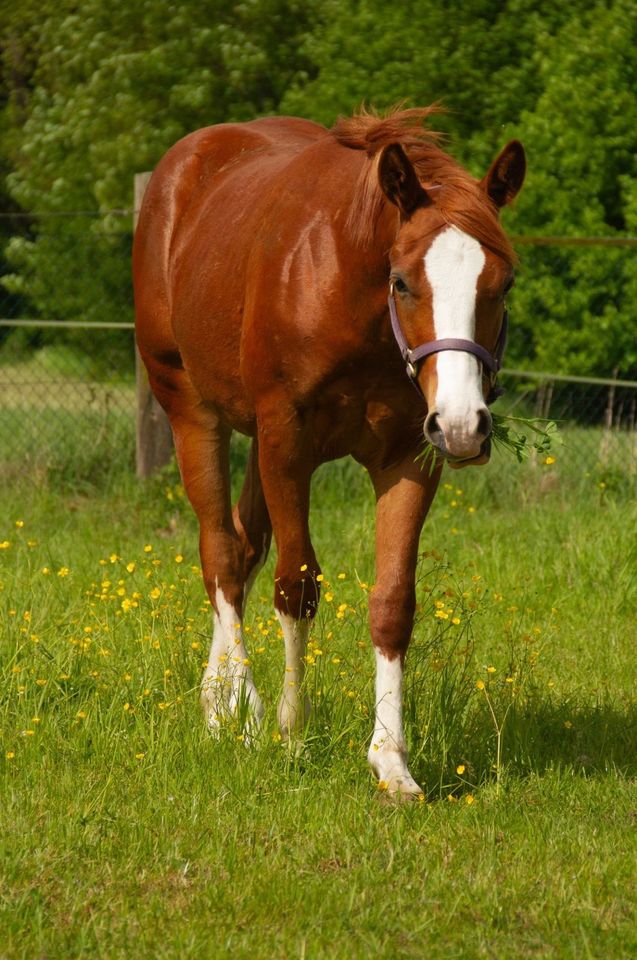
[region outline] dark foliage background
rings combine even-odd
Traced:
[[[118,320],[131,318],[128,251],[132,218],[108,212],[132,207],[132,174],[152,167],[175,140],[199,126],[281,112],[308,116],[327,124],[365,102],[384,107],[404,98],[417,105],[442,99],[451,112],[440,121],[452,138],[450,149],[478,176],[505,141],[515,135],[527,146],[530,168],[527,186],[506,221],[512,234],[613,237],[637,234],[637,17],[633,0],[563,0],[411,0],[390,6],[382,0],[250,0],[229,4],[220,0],[117,0],[105,5],[102,0],[0,0],[0,172],[1,313],[59,319]],[[521,278],[513,298],[515,321],[509,363],[564,372],[637,377],[637,267],[633,250],[521,247]],[[70,211],[101,211],[104,216],[50,216]]]

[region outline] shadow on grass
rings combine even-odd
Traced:
[[[571,699],[559,702],[535,695],[509,711],[501,727],[501,772],[521,778],[557,770],[576,776],[595,777],[611,773],[626,779],[637,778],[637,703],[629,702],[623,705],[606,701],[593,705],[579,704]],[[497,779],[498,738],[493,718],[484,704],[467,718],[461,747],[447,753],[446,758],[433,752],[434,743],[426,746],[420,757],[413,765],[412,772],[419,782],[427,783],[432,797],[453,792],[463,793],[468,784],[477,786]],[[443,738],[438,731],[431,731],[433,741],[439,745]],[[456,774],[459,764],[464,767],[461,778]]]
[[[519,721],[519,729],[515,731],[515,737],[526,755],[530,767],[538,772],[557,766],[570,767],[577,772],[607,772],[613,769],[628,777],[637,776],[637,704],[631,703],[622,708],[609,702],[592,705],[579,705],[575,702],[556,704],[546,701],[530,705],[531,711]]]

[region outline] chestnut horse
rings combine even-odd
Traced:
[[[489,460],[488,370],[503,322],[505,296],[512,283],[514,254],[498,220],[498,211],[518,193],[526,172],[523,147],[514,140],[503,149],[484,178],[478,182],[440,148],[437,135],[423,126],[433,107],[342,119],[330,130],[303,119],[270,118],[206,128],[181,139],[157,165],[144,198],[134,244],[134,277],[138,343],[155,395],[169,417],[184,486],[200,523],[200,551],[205,585],[215,613],[212,643],[201,698],[212,730],[247,702],[255,723],[264,711],[253,681],[242,631],[242,616],[250,587],[267,554],[273,530],[277,547],[274,605],[284,636],[286,672],[277,718],[284,737],[297,738],[306,723],[309,706],[303,692],[304,658],[309,626],[317,608],[321,576],[308,525],[311,476],[320,463],[350,454],[368,470],[376,496],[376,576],[370,599],[370,624],[376,660],[376,721],[369,753],[370,767],[391,793],[417,797],[422,791],[409,773],[402,719],[403,667],[413,625],[416,565],[421,527],[435,493],[444,459],[457,466]],[[234,430],[253,438],[243,489],[233,510],[229,471],[229,443]],[[432,470],[416,460],[426,437],[436,452]],[[429,344],[421,360],[408,353],[416,344]],[[388,283],[394,316],[393,331],[388,308]],[[405,358],[416,386],[405,376]]]

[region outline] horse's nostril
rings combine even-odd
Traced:
[[[480,410],[478,414],[477,433],[482,436],[487,437],[490,435],[492,427],[492,419],[488,410],[485,408]]]
[[[441,432],[438,420],[438,413],[434,411],[428,417],[426,421],[426,429],[428,434],[431,435]]]
[[[442,453],[446,453],[446,447],[445,436],[438,418],[438,413],[434,411],[426,418],[425,425],[425,435],[428,441]]]

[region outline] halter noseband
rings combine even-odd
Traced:
[[[508,312],[505,306],[502,324],[493,355],[475,341],[455,338],[445,338],[426,342],[414,348],[410,348],[403,333],[398,316],[394,292],[394,279],[390,283],[388,302],[393,333],[406,365],[407,375],[420,392],[420,387],[417,381],[418,364],[426,357],[438,352],[447,351],[467,352],[475,356],[489,372],[490,388],[486,403],[491,404],[503,392],[496,384],[497,374],[501,368],[508,333]]]

